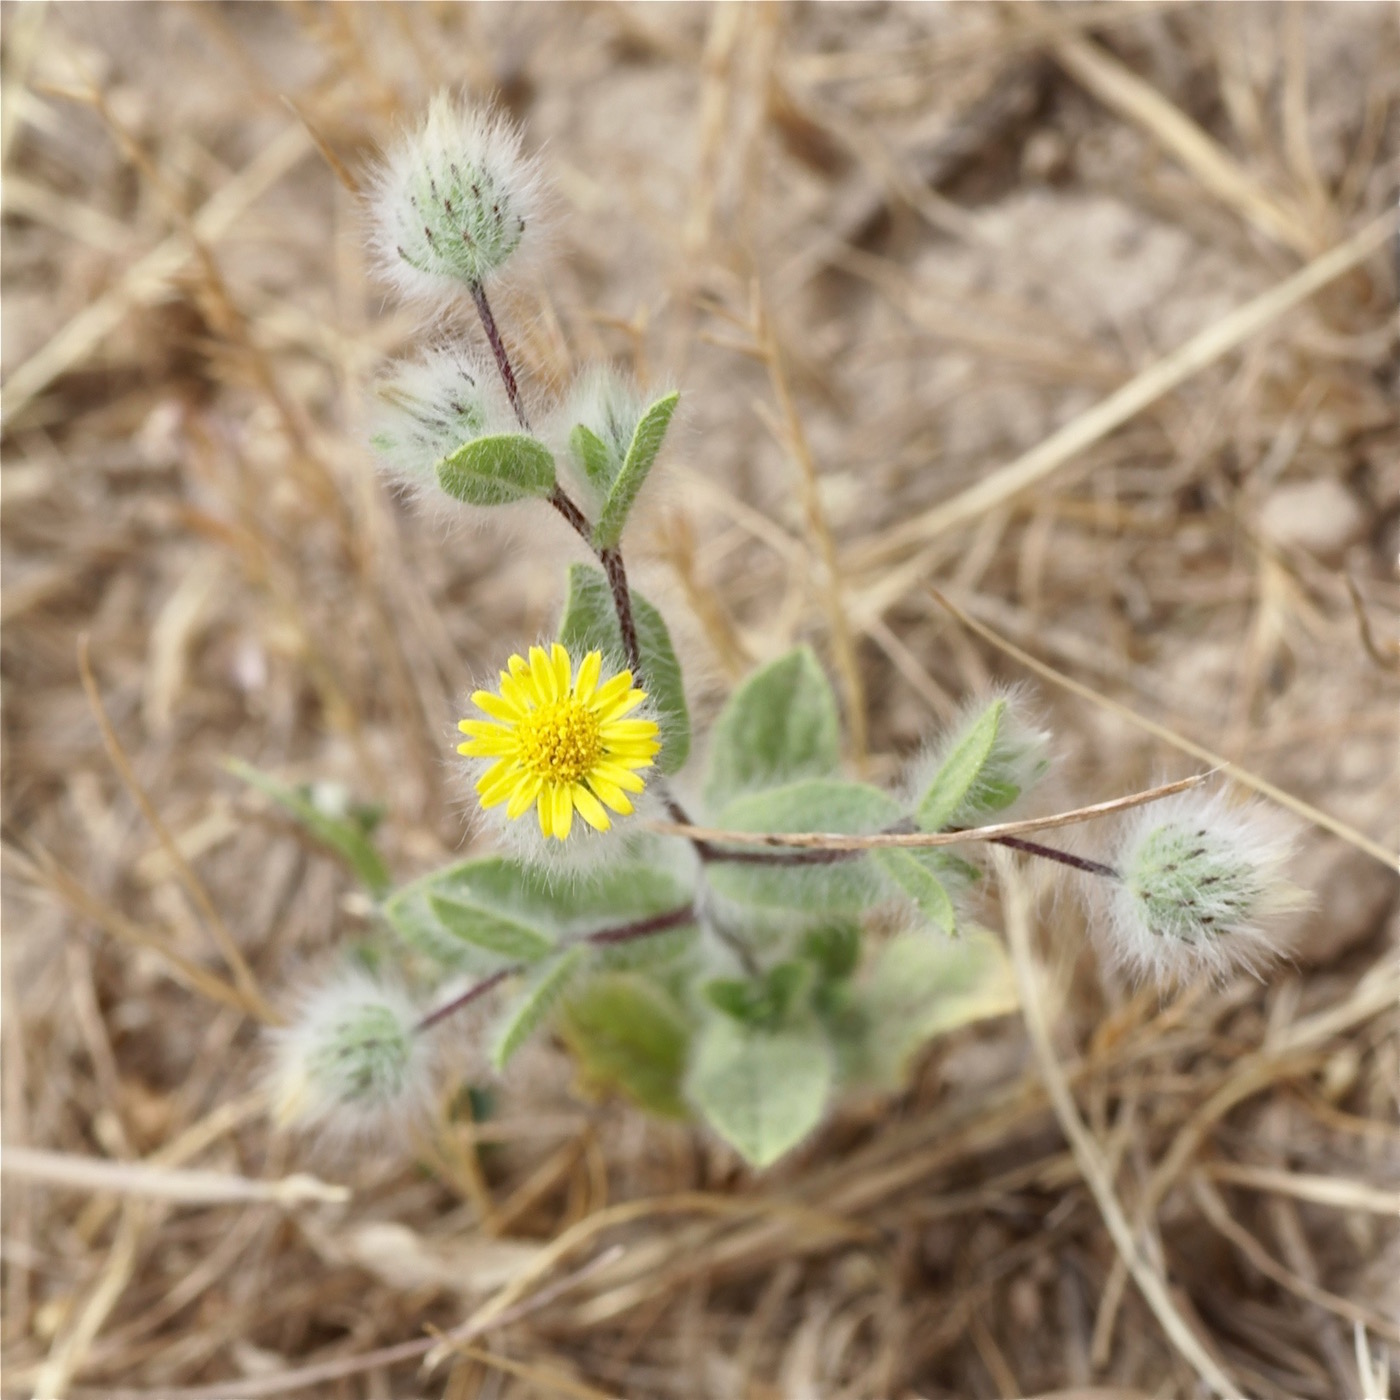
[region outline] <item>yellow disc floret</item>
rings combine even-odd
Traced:
[[[647,718],[625,718],[646,699],[646,692],[633,687],[631,672],[624,670],[603,681],[601,652],[591,651],[581,661],[575,674],[566,648],[556,643],[549,650],[531,647],[528,660],[516,654],[500,674],[499,692],[476,690],[471,700],[490,719],[461,721],[458,729],[470,736],[458,751],[471,758],[494,760],[475,785],[484,809],[506,802],[506,818],[515,821],[536,805],[541,834],[563,841],[569,836],[575,809],[588,825],[602,832],[612,825],[607,809],[624,816],[634,810],[627,794],[641,793],[645,784],[638,771],[651,767],[660,747],[657,723]]]

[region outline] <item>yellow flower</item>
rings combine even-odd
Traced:
[[[567,650],[556,642],[548,654],[542,647],[531,647],[528,661],[514,654],[500,676],[499,693],[477,690],[471,699],[491,720],[461,720],[459,730],[472,737],[457,750],[468,757],[495,760],[475,784],[483,809],[507,802],[506,818],[516,820],[537,804],[539,827],[545,838],[567,839],[575,810],[591,827],[604,832],[612,824],[605,807],[623,816],[634,810],[626,793],[640,793],[645,785],[637,770],[649,768],[660,747],[657,724],[650,719],[624,718],[646,699],[646,692],[632,687],[633,675],[626,669],[600,683],[603,662],[600,651],[589,652],[580,663],[575,677]]]

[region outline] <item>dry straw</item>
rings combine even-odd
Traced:
[[[1383,6],[878,7],[372,6],[15,7],[4,32],[4,518],[3,1358],[7,1391],[96,1400],[348,1395],[983,1396],[1186,1400],[1208,1387],[1261,1400],[1391,1394],[1397,1335],[1396,965],[1393,767],[1394,346],[1395,31]],[[451,537],[405,513],[373,480],[362,411],[369,367],[404,351],[410,328],[368,280],[348,179],[446,81],[519,111],[561,177],[562,272],[514,289],[519,360],[541,383],[564,384],[578,357],[685,384],[695,411],[677,442],[674,491],[642,521],[634,569],[716,662],[693,697],[707,715],[754,656],[813,640],[864,726],[868,771],[883,781],[952,699],[1038,664],[1076,799],[1145,789],[1175,746],[1321,825],[1305,871],[1323,903],[1299,922],[1296,964],[1174,998],[1101,980],[1073,902],[1041,902],[1034,934],[1019,917],[1028,877],[1007,872],[1006,919],[1029,1017],[992,1021],[925,1059],[908,1093],[850,1107],[801,1158],[758,1180],[693,1135],[572,1094],[564,1059],[546,1045],[507,1087],[453,1097],[451,1127],[415,1155],[305,1164],[269,1131],[251,1023],[299,965],[364,933],[367,903],[332,862],[222,774],[227,755],[387,806],[380,831],[396,874],[425,870],[461,846],[461,808],[441,761],[457,695],[507,636],[543,630],[553,602],[495,536]],[[414,1259],[462,1259],[451,1283],[405,1284]],[[925,592],[932,580],[968,621],[964,628]],[[310,1164],[312,1198],[279,1202]]]

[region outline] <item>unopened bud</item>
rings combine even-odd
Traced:
[[[515,430],[515,418],[495,373],[464,345],[450,344],[438,347],[419,360],[398,363],[376,387],[377,407],[371,441],[387,473],[413,489],[437,485],[436,466],[474,438]]]
[[[279,1124],[326,1128],[333,1135],[354,1138],[379,1128],[422,1104],[431,1070],[424,1038],[416,1031],[417,1011],[407,994],[395,986],[382,984],[360,969],[345,969],[306,996],[291,1024],[277,1033],[271,1085],[274,1115]]]
[[[537,215],[540,180],[534,163],[522,155],[520,131],[499,115],[462,106],[445,93],[436,96],[419,127],[392,151],[371,197],[375,244],[386,274],[406,296],[439,300],[446,292],[482,284],[514,255]]]
[[[1167,981],[1199,971],[1220,977],[1235,968],[1255,969],[1281,951],[1261,925],[1272,915],[1305,903],[1305,898],[1282,874],[1294,850],[1291,834],[1272,812],[1258,804],[1230,809],[1220,797],[1189,793],[1142,809],[1133,819],[1116,862],[1121,878],[1113,887],[1109,933],[1114,960],[1141,976]]]

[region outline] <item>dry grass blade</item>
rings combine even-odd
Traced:
[[[1191,172],[1209,193],[1237,212],[1268,238],[1307,258],[1318,252],[1318,236],[1300,214],[1267,193],[1231,156],[1169,100],[1091,40],[1068,35],[1050,45],[1055,57],[1085,88],[1110,107],[1147,130]]]
[[[1095,443],[1178,386],[1241,345],[1332,282],[1366,261],[1386,244],[1397,228],[1397,215],[1387,213],[1260,296],[1234,310],[1143,371],[1092,408],[1074,418],[1036,446],[958,495],[892,528],[880,537],[875,549],[859,557],[862,565],[873,563],[974,520],[1050,477]],[[918,576],[912,564],[895,570],[870,593],[887,602],[902,595]]]
[[[169,965],[172,976],[198,994],[218,1003],[248,1012],[245,995],[186,956],[167,939],[152,933],[124,916],[88,891],[43,848],[31,844],[26,858],[7,846],[4,855],[31,883],[45,888],[81,917],[89,919],[118,940],[135,947],[154,951]]]
[[[264,1023],[275,1024],[281,1019],[263,996],[254,976],[225,921],[192,869],[137,778],[106,712],[90,663],[88,637],[84,634],[78,643],[78,665],[81,682],[111,761],[127,790],[156,834],[165,853],[183,886],[203,916],[214,944],[229,966],[248,1012]]]
[[[619,1400],[616,1395],[581,1382],[551,1367],[514,1361],[478,1347],[454,1342],[452,1350],[487,1367],[528,1382],[535,1394],[568,1396],[575,1400]]]
[[[1118,1254],[1173,1345],[1201,1379],[1221,1399],[1242,1394],[1240,1387],[1205,1349],[1200,1339],[1173,1303],[1162,1276],[1143,1255],[1121,1206],[1099,1148],[1080,1116],[1054,1050],[1031,941],[1029,894],[1009,854],[996,851],[1008,943],[1032,1049],[1058,1120],[1073,1151],[1080,1170],[1095,1199]]]
[[[1162,992],[1099,975],[1076,899],[1036,900],[1037,986],[1073,1104],[1136,1245],[1204,1349],[1256,1400],[1394,1391],[1395,1095],[1400,901],[1385,780],[1394,763],[1395,333],[1391,236],[1397,142],[1400,31],[1379,5],[778,6],[408,5],[4,5],[3,238],[2,924],[4,1392],[99,1400],[529,1399],[564,1381],[628,1400],[1019,1396],[1048,1400],[1196,1400],[1207,1391],[1143,1301],[1079,1171],[1016,1015],[981,1021],[913,1060],[901,1094],[833,1095],[824,1127],[766,1173],[749,1174],[713,1135],[596,1094],[565,1039],[542,1034],[499,1081],[480,1076],[488,1004],[434,1037],[440,1071],[425,1122],[339,1155],[278,1133],[267,1109],[267,1048],[233,950],[279,1008],[325,964],[399,947],[370,894],[327,852],[252,808],[219,767],[230,754],[364,823],[397,880],[497,849],[467,815],[452,735],[464,689],[557,624],[571,539],[521,506],[473,513],[463,530],[384,489],[370,446],[385,363],[478,329],[469,303],[426,318],[390,296],[365,237],[365,168],[445,83],[497,98],[552,186],[542,259],[517,262],[492,301],[526,396],[563,405],[586,365],[681,389],[684,405],[628,528],[627,570],[671,630],[696,740],[677,795],[702,787],[707,727],[735,685],[765,660],[814,641],[862,738],[868,781],[886,788],[968,698],[1024,674],[1073,783],[1026,810],[1049,817],[953,835],[801,833],[780,859],[821,864],[876,847],[1023,839],[1090,850],[1157,773],[1200,772],[1228,753],[1233,776],[1343,835],[1303,831],[1296,877],[1317,905],[1288,919],[1295,958],[1269,977]],[[344,1203],[262,1201],[304,1171],[353,1192]],[[1218,1229],[1206,1182],[1279,1275]],[[997,637],[952,625],[924,584],[933,581]],[[771,860],[784,834],[730,833],[733,854]],[[86,633],[102,698],[97,722],[73,653]],[[887,944],[883,911],[853,985],[868,988]],[[969,918],[996,908],[992,878],[967,892]]]
[[[829,833],[756,833],[661,822],[650,824],[654,831],[714,844],[835,851],[855,851],[896,848],[929,848],[979,842],[991,842],[1079,824],[1155,802],[1196,787],[1209,780],[1213,774],[1205,772],[1139,792],[1057,814],[947,832],[889,832],[864,835],[844,835]]]
[[[1361,1308],[1347,1299],[1311,1284],[1277,1262],[1232,1216],[1226,1203],[1201,1174],[1196,1174],[1191,1183],[1193,1193],[1205,1216],[1224,1237],[1230,1240],[1261,1273],[1303,1299],[1393,1340],[1400,1341],[1400,1326],[1371,1309]]]
[[[69,321],[4,381],[3,414],[6,424],[12,424],[35,397],[61,375],[83,362],[137,305],[152,302],[166,293],[172,280],[195,255],[184,235],[174,234],[131,266],[116,285]],[[302,127],[284,129],[247,167],[210,197],[191,222],[200,240],[212,243],[228,232],[249,207],[313,149]]]
[[[1265,1192],[1276,1192],[1303,1200],[1344,1210],[1353,1210],[1400,1217],[1400,1190],[1387,1190],[1361,1182],[1227,1162],[1212,1162],[1202,1169],[1212,1179]]]
[[[348,1189],[301,1173],[277,1180],[256,1180],[216,1171],[177,1170],[146,1163],[126,1163],[10,1146],[0,1158],[0,1172],[58,1187],[194,1205],[248,1202],[265,1202],[286,1206],[310,1203],[345,1202],[351,1197]]]
[[[1032,656],[959,608],[937,589],[929,589],[937,603],[949,612],[964,626],[1039,676],[1122,718],[1129,723],[1195,758],[1212,764],[1215,769],[1320,827],[1331,832],[1391,869],[1395,867],[1395,856],[1378,843],[1339,820],[1214,752],[1147,718],[1065,675]]]
[[[799,469],[803,516],[811,548],[821,562],[822,596],[838,673],[842,681],[852,757],[858,769],[864,769],[868,747],[865,693],[843,590],[841,566],[834,539],[820,495],[820,484],[810,445],[791,392],[781,345],[762,297],[761,285],[754,283],[755,339],[768,369],[770,383],[782,416],[781,426],[773,429]]]

